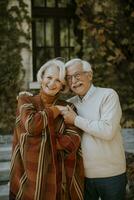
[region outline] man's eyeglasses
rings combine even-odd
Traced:
[[[86,71],[82,71],[80,72],[76,72],[76,73],[72,75],[68,75],[66,76],[66,80],[69,82],[71,82],[73,77],[77,80],[81,80],[81,79],[85,73],[89,73]]]

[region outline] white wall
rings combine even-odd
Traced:
[[[29,32],[30,36],[31,39],[28,41],[29,47],[30,45],[30,50],[26,49],[23,49],[21,53],[22,57],[22,63],[25,70],[24,86],[25,89],[28,89],[29,87],[29,83],[33,81],[33,70],[32,55],[32,26],[28,27],[30,26],[25,22],[24,21],[23,26],[25,32]],[[31,1],[29,0],[24,0],[24,1],[28,6],[28,10],[30,18],[31,16]]]
[[[33,72],[32,55],[32,25],[28,25],[26,21],[22,23],[23,31],[24,29],[25,33],[29,33],[30,35],[31,40],[30,38],[30,40],[26,41],[24,37],[21,37],[20,40],[21,42],[25,42],[29,45],[30,49],[31,50],[29,50],[25,48],[23,48],[21,52],[22,60],[22,64],[24,69],[25,69],[24,86],[23,85],[24,90],[28,89],[29,87],[29,83],[33,81]],[[24,0],[24,4],[25,2],[28,6],[27,9],[30,17],[31,19],[31,0]],[[18,0],[10,0],[9,3],[8,7],[11,8],[13,6],[19,6]]]

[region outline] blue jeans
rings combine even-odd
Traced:
[[[106,178],[85,178],[84,198],[84,200],[98,200],[100,197],[101,199],[102,200],[125,200],[126,186],[127,181],[126,174],[126,173],[120,175]]]

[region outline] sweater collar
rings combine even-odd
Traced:
[[[91,97],[92,95],[96,89],[96,87],[92,84],[89,89],[88,91],[83,98],[80,98],[78,95],[78,100],[81,102],[86,101],[90,95]]]
[[[44,105],[51,106],[49,105],[55,104],[56,101],[59,95],[58,94],[54,96],[50,96],[48,95],[41,89],[39,94],[42,101]]]

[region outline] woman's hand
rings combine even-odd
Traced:
[[[75,119],[77,115],[73,109],[68,105],[67,107],[67,111],[62,111],[62,114],[64,118],[65,123],[74,125]]]
[[[62,113],[68,111],[68,107],[67,106],[63,106],[58,105],[54,106],[57,107],[62,115],[64,114]]]

